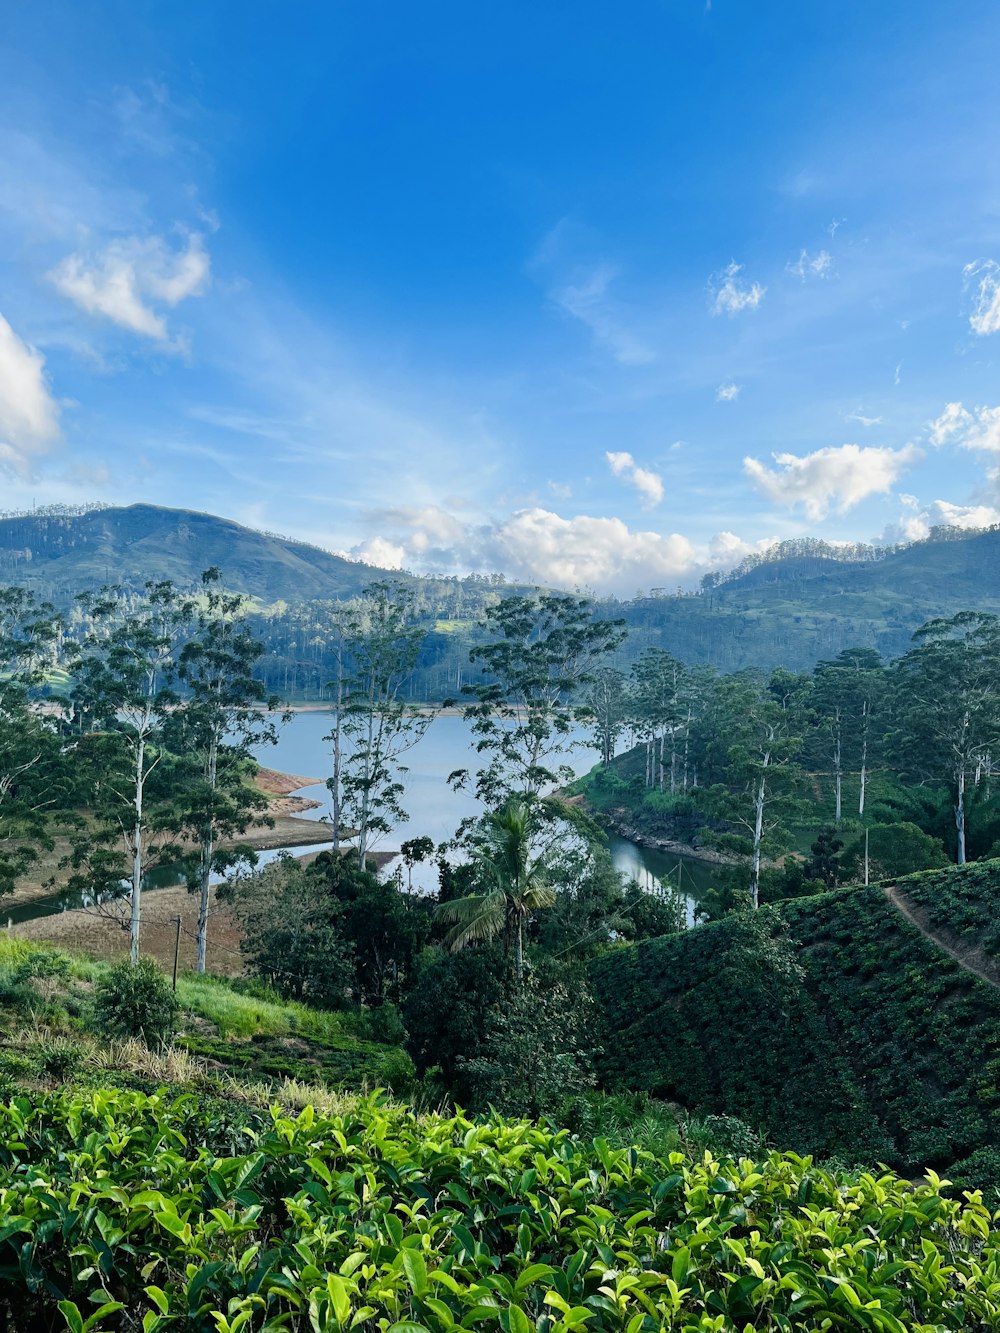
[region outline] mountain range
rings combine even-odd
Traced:
[[[834,547],[790,546],[719,580],[708,579],[701,592],[598,601],[600,615],[623,616],[630,630],[624,665],[648,645],[664,646],[686,662],[709,662],[726,671],[746,666],[805,668],[852,645],[873,646],[889,658],[907,649],[913,631],[927,619],[969,609],[1000,613],[1000,530],[966,532],[944,529],[925,539],[870,558],[846,557]],[[171,579],[183,589],[196,586],[205,567],[220,566],[228,589],[246,592],[264,605],[350,598],[376,578],[400,578],[398,573],[358,563],[308,544],[258,531],[209,514],[138,504],[126,507],[93,507],[81,512],[41,512],[0,517],[0,582],[25,584],[59,604],[66,604],[76,592],[114,582],[140,588],[147,580]],[[439,604],[444,581],[401,576],[419,586],[434,586]],[[461,636],[470,627],[457,622],[453,631]],[[439,605],[435,615],[456,615]],[[523,585],[502,585],[509,590],[523,590]],[[481,595],[484,580],[473,580]]]

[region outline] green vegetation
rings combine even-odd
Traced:
[[[692,1331],[853,1329],[892,1332],[994,1328],[1000,1316],[1000,1239],[978,1195],[960,1203],[941,1196],[936,1181],[915,1188],[882,1172],[849,1178],[817,1169],[807,1158],[773,1154],[759,1163],[665,1158],[573,1139],[533,1123],[414,1115],[370,1100],[339,1116],[269,1114],[239,1126],[204,1111],[191,1099],[99,1092],[17,1100],[0,1110],[0,1277],[0,1311],[11,1326],[99,1333],[142,1327],[145,1333],[237,1333],[361,1328],[436,1333],[463,1327],[514,1333],[681,1328]]]
[[[603,1086],[637,1089],[706,1112],[736,1115],[780,1143],[853,1162],[884,1161],[911,1172],[943,1167],[958,1178],[984,1183],[1000,1181],[1000,992],[965,971],[902,916],[877,885],[797,899],[752,915],[735,915],[697,930],[605,953],[589,965],[590,984],[601,1018],[597,1074]],[[964,920],[995,928],[1000,865],[912,878],[899,886],[916,900],[963,903]]]
[[[163,1081],[193,1084],[219,1097],[233,1094],[233,1083],[264,1085],[274,1095],[288,1079],[311,1086],[314,1093],[388,1086],[404,1093],[413,1081],[413,1062],[391,1038],[385,1041],[372,1015],[330,1013],[285,1000],[258,984],[234,983],[202,974],[182,975],[178,981],[176,1013],[170,988],[152,962],[144,959],[136,969],[127,960],[114,968],[0,934],[0,1029],[8,1034],[0,1058],[0,1076],[13,1089],[28,1087],[55,1075],[50,1065],[53,1048],[66,1053],[67,1068],[58,1081],[88,1068],[100,1082],[149,1074],[152,1087]],[[125,1046],[136,1057],[135,1068],[103,1058],[102,1051],[121,1050],[125,1039],[138,1036],[155,1049],[171,1038],[172,1050],[195,1058],[172,1068],[167,1049],[162,1066],[146,1060],[141,1048]],[[95,1042],[95,1034],[111,1045]]]

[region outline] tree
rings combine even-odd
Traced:
[[[422,863],[433,855],[435,850],[435,845],[432,839],[426,836],[419,836],[413,839],[405,840],[401,843],[400,854],[407,868],[407,885],[408,891],[412,892],[412,873],[414,865]]]
[[[498,637],[471,650],[470,659],[480,664],[485,679],[462,689],[476,701],[464,709],[475,736],[477,753],[486,757],[486,765],[476,773],[476,794],[486,805],[497,807],[515,793],[532,800],[546,787],[572,776],[572,771],[559,758],[573,747],[571,732],[578,715],[573,702],[582,689],[591,684],[603,658],[621,644],[625,634],[620,620],[595,620],[591,604],[584,599],[547,593],[538,599],[511,595],[486,609],[482,629]],[[462,768],[451,775],[454,784],[464,784],[469,772]]]
[[[626,726],[628,718],[628,698],[625,675],[620,671],[610,667],[600,667],[595,672],[584,697],[584,710],[593,728],[596,745],[601,754],[601,762],[605,767],[609,767],[616,751],[618,740]]]
[[[412,624],[413,592],[405,587],[378,582],[367,588],[345,623],[345,643],[352,669],[345,686],[342,704],[337,709],[335,764],[339,761],[339,749],[342,739],[348,750],[339,774],[340,794],[334,792],[334,805],[355,828],[357,865],[364,869],[366,853],[374,840],[408,818],[400,800],[405,789],[399,779],[407,771],[400,758],[421,738],[432,720],[402,700],[402,694],[418,659],[424,633]]]
[[[68,758],[53,717],[42,715],[32,698],[44,684],[44,669],[55,650],[61,626],[52,606],[39,602],[29,590],[0,587],[0,894],[12,891],[18,878],[38,858],[39,848],[52,846],[48,820],[53,809],[63,803],[71,781]]]
[[[84,599],[95,626],[87,636],[75,669],[74,708],[98,733],[81,753],[89,755],[94,828],[75,844],[72,861],[79,873],[73,878],[96,893],[115,891],[122,877],[121,855],[111,849],[118,838],[128,864],[130,883],[130,951],[133,965],[139,961],[142,881],[149,864],[154,834],[171,828],[174,822],[160,811],[152,814],[148,801],[150,782],[160,765],[171,760],[162,735],[176,701],[175,635],[183,609],[171,582],[147,583],[146,598],[131,606],[120,589],[106,589],[98,600]]]
[[[178,677],[189,693],[167,729],[175,749],[194,758],[198,770],[184,786],[179,827],[191,830],[197,840],[198,856],[195,885],[200,901],[196,937],[198,972],[205,972],[212,875],[234,865],[234,853],[218,851],[218,840],[244,833],[251,825],[266,822],[266,798],[247,781],[249,771],[255,766],[254,748],[277,742],[277,731],[270,715],[280,702],[268,696],[252,672],[264,648],[246,623],[246,598],[222,591],[220,570],[211,567],[202,576],[204,595],[178,659]]]
[[[817,711],[821,734],[829,746],[829,755],[835,783],[835,823],[841,824],[843,800],[842,786],[845,767],[859,771],[859,818],[864,816],[868,777],[872,758],[872,749],[885,691],[885,671],[879,654],[873,649],[854,648],[843,651],[836,659],[819,663],[814,672],[813,705]]]
[[[827,889],[832,890],[837,887],[841,870],[839,855],[844,845],[834,829],[820,829],[810,849],[811,855],[803,869],[805,878],[821,881]]]
[[[515,949],[516,976],[520,984],[524,977],[524,929],[535,911],[553,906],[556,894],[547,883],[541,859],[533,856],[533,838],[536,828],[532,810],[526,803],[512,798],[499,810],[490,813],[483,822],[482,830],[474,851],[474,862],[484,887],[481,892],[440,903],[437,909],[438,920],[453,927],[446,942],[455,951],[470,943],[502,938],[505,952]]]
[[[231,904],[242,928],[241,950],[249,970],[285,997],[332,1009],[343,1007],[354,984],[353,950],[340,929],[340,904],[321,874],[311,874],[289,855],[283,854],[258,871],[231,879],[219,892],[220,900]]]
[[[731,824],[733,831],[716,839],[748,857],[750,906],[755,910],[759,906],[761,865],[765,852],[781,850],[787,837],[782,821],[794,806],[800,772],[797,761],[807,720],[804,679],[778,670],[765,682],[746,672],[723,679],[716,690],[710,723],[709,759],[721,781],[714,786],[709,797],[716,813]]]
[[[929,621],[914,634],[915,646],[893,665],[894,729],[891,739],[901,769],[919,780],[946,782],[952,794],[956,840],[956,863],[966,863],[967,783],[982,771],[984,758],[994,751],[1000,737],[1000,619],[977,612],[963,612],[951,618]]]

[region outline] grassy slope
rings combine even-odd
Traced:
[[[221,978],[188,974],[179,978],[176,1048],[195,1058],[185,1069],[225,1088],[228,1080],[278,1085],[288,1078],[326,1090],[389,1086],[404,1091],[412,1075],[412,1064],[400,1047],[366,1039],[351,1018],[241,989]],[[101,1057],[91,1035],[90,1009],[95,984],[107,970],[106,964],[5,935],[0,938],[0,1084],[59,1082],[59,1072],[76,1073]]]
[[[733,918],[681,935],[623,949],[594,961],[590,977],[605,1018],[600,1073],[605,1084],[645,1090],[701,1110],[735,1114],[802,1151],[838,1154],[852,1161],[885,1161],[907,1169],[949,1168],[978,1152],[973,1172],[1000,1167],[1000,993],[964,971],[896,911],[877,885],[792,901],[749,922]],[[954,871],[901,881],[906,893],[932,894],[953,883],[964,902],[975,901],[985,923],[1000,886],[1000,863]]]

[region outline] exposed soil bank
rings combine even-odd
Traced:
[[[594,810],[584,798],[580,798],[580,804],[595,821],[619,836],[638,845],[662,852],[714,864],[731,865],[741,865],[740,859],[725,852],[643,832],[629,822],[629,811],[623,807],[602,811]]]

